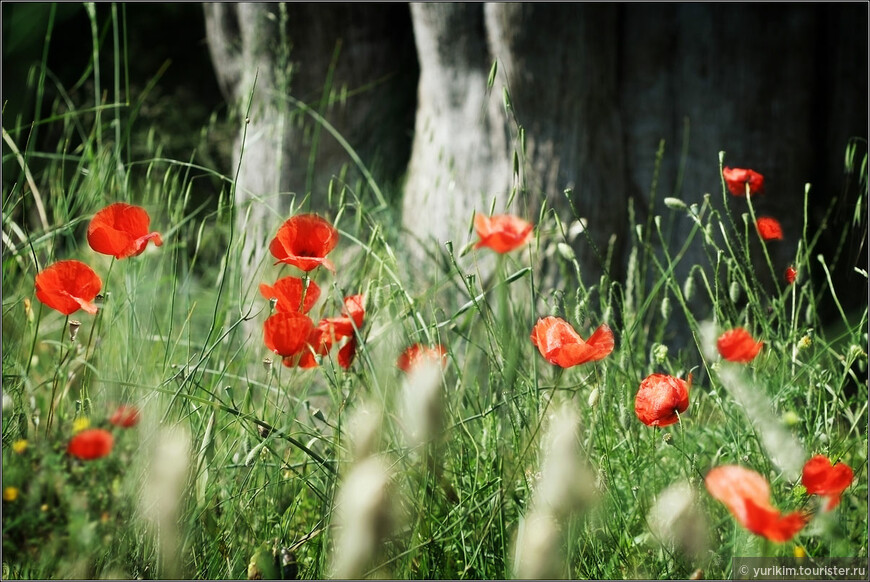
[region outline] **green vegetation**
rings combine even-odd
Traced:
[[[60,91],[49,116],[4,126],[2,334],[3,414],[3,578],[69,577],[234,579],[248,576],[328,578],[339,531],[332,526],[342,483],[363,464],[365,425],[377,434],[370,448],[389,477],[380,491],[388,502],[360,515],[383,540],[359,575],[401,578],[494,579],[513,577],[516,533],[546,475],[546,438],[553,415],[565,405],[577,415],[576,450],[593,496],[561,518],[556,554],[570,578],[686,578],[699,568],[707,578],[728,578],[731,556],[792,556],[799,545],[810,556],[867,556],[867,309],[823,322],[816,308],[823,294],[837,295],[826,276],[829,263],[805,228],[794,261],[798,282],[785,284],[782,265],[772,265],[753,225],[751,199],[733,199],[721,183],[698,205],[667,198],[667,212],[640,223],[630,207],[631,239],[627,275],[590,281],[570,252],[571,224],[546,207],[536,217],[532,243],[499,257],[493,272],[459,259],[493,254],[456,240],[444,267],[432,262],[433,281],[412,280],[394,216],[365,189],[350,191],[337,182],[329,217],[342,236],[331,257],[337,269],[311,272],[324,292],[311,317],[338,315],[343,297],[363,292],[367,308],[354,363],[344,370],[332,354],[311,370],[286,367],[263,345],[262,324],[271,312],[257,285],[300,272],[264,261],[254,279],[244,273],[232,179],[197,158],[167,159],[159,135],[137,124],[146,96],[125,93],[122,43],[110,41],[124,26],[115,12],[105,28],[92,13],[95,48],[115,46],[110,71],[91,66],[83,77],[94,86],[89,102],[74,103]],[[760,472],[771,483],[771,503],[782,511],[813,510],[814,518],[790,542],[772,543],[745,530],[703,487],[707,470],[735,463]],[[101,310],[94,316],[78,312],[81,328],[72,342],[67,319],[36,299],[34,275],[60,259],[77,259],[93,267],[103,281]],[[92,251],[84,235],[93,213],[118,200],[143,206],[165,244],[120,261]],[[414,343],[446,346],[448,363],[437,379],[440,431],[431,439],[410,440],[404,392],[426,382],[395,367],[400,352]],[[528,338],[537,319],[562,316],[585,338],[602,322],[611,325],[617,346],[606,358],[564,370],[545,361]],[[641,381],[652,372],[693,378],[689,406],[674,426],[649,428],[635,417],[634,400]],[[856,477],[833,512],[818,511],[819,501],[800,485],[800,464],[816,453],[852,466]],[[669,529],[678,540],[667,540],[649,518],[663,489],[684,481],[696,495],[695,511]],[[116,435],[112,454],[89,462],[70,457],[65,448],[83,419]],[[717,334],[742,325],[765,345],[748,366],[723,361],[714,347]],[[107,419],[121,402],[138,406],[142,419],[134,428],[112,428]],[[689,245],[700,245],[707,259],[682,280],[675,275]],[[846,156],[863,187],[857,206],[866,210],[867,162],[854,159]],[[51,78],[37,65],[30,90],[41,103]],[[691,235],[672,248],[669,229],[681,220],[692,225]],[[678,539],[690,526],[710,537],[687,549]],[[545,258],[557,265],[559,275],[542,278],[536,269]],[[57,135],[54,149],[36,148],[37,134]],[[797,467],[779,457],[790,446],[802,456]],[[200,201],[201,184],[220,192],[216,200]],[[202,148],[211,137],[212,125],[201,132]]]

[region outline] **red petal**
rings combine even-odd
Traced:
[[[760,235],[763,240],[783,240],[784,236],[780,223],[776,219],[769,217],[759,217],[756,222],[756,226]]]
[[[102,281],[91,268],[82,262],[74,260],[65,260],[54,263],[36,275],[35,280],[36,296],[41,302],[65,315],[69,315],[81,309],[93,314],[97,312],[97,307],[92,302],[101,289]]]
[[[87,236],[89,244],[94,251],[113,256],[119,259],[135,256],[143,252],[149,240],[153,240],[156,246],[162,246],[162,240],[158,232],[148,232],[151,218],[143,208],[123,203],[115,203],[104,208],[96,213],[88,227]]]
[[[754,359],[763,346],[763,342],[757,341],[744,329],[738,327],[722,334],[717,341],[717,346],[720,353],[725,359],[734,362],[743,363],[747,363]]]
[[[854,475],[852,469],[844,463],[840,462],[833,466],[828,458],[822,455],[816,455],[805,464],[802,474],[802,483],[806,488],[808,493],[820,495],[827,497],[825,509],[829,510],[835,508],[839,503],[842,492],[851,485]]]
[[[330,270],[334,270],[334,265],[324,257],[336,246],[339,239],[338,231],[328,222],[316,215],[310,214],[302,214],[290,218],[280,227],[275,237],[270,244],[270,252],[281,263],[291,264],[304,271],[310,271],[321,265]]]
[[[489,217],[476,213],[474,222],[476,231],[480,239],[474,248],[488,247],[499,253],[507,253],[525,244],[529,240],[534,225],[518,217],[511,215],[498,215]]]
[[[267,319],[264,325],[264,340],[267,348],[281,356],[286,357],[293,356],[302,351],[313,327],[312,321],[305,315],[298,313],[275,313]]]
[[[639,420],[648,426],[667,426],[678,422],[679,418],[678,413],[683,413],[689,407],[689,384],[684,380],[663,374],[651,374],[642,381],[635,400],[635,411]]]
[[[111,433],[102,429],[89,429],[81,432],[72,437],[67,448],[67,452],[71,455],[86,460],[91,460],[103,457],[109,454],[113,447],[114,439]]]

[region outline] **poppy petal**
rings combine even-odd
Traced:
[[[334,264],[324,257],[333,250],[339,239],[339,233],[329,222],[314,214],[300,214],[292,217],[282,224],[269,246],[270,253],[276,258],[278,263],[290,264],[306,272],[310,271],[321,265],[334,272]]]
[[[784,235],[781,225],[778,220],[770,217],[759,217],[756,221],[756,227],[760,235],[763,240],[784,240]]]
[[[488,247],[499,253],[506,253],[520,247],[530,239],[533,228],[532,224],[518,217],[511,215],[497,215],[490,217],[476,213],[474,221],[476,231],[480,239],[474,248]]]
[[[840,462],[832,465],[831,461],[823,455],[815,455],[805,465],[802,472],[802,482],[809,494],[817,494],[826,498],[825,511],[833,510],[839,503],[842,492],[851,485],[854,475],[853,470],[847,464]]]
[[[103,429],[89,429],[80,432],[73,436],[68,444],[67,450],[68,454],[84,460],[91,460],[103,457],[109,454],[113,447],[114,439],[111,433]]]
[[[313,328],[313,323],[305,314],[292,313],[275,313],[264,322],[264,340],[268,349],[283,357],[294,356],[303,350],[310,333]]]
[[[319,287],[314,281],[310,280],[303,296],[303,280],[293,276],[279,279],[272,285],[261,283],[259,288],[262,296],[267,299],[277,299],[275,310],[281,312],[295,312],[308,313],[320,297],[321,291]]]
[[[761,174],[750,169],[724,167],[722,173],[727,187],[731,194],[735,196],[742,197],[746,195],[747,191],[747,184],[750,195],[763,193],[764,178]]]
[[[723,503],[739,523],[748,530],[776,542],[783,542],[790,539],[806,525],[806,519],[797,511],[784,516],[770,504],[770,489],[766,480],[757,472],[735,465],[726,465],[713,468],[705,477],[705,485],[711,496]]]
[[[532,331],[531,340],[547,361],[555,365],[565,368],[603,359],[612,351],[614,345],[612,332],[607,325],[602,324],[590,338],[589,342],[585,341],[573,328],[569,323],[560,318],[550,316],[538,320]]]
[[[102,209],[95,214],[89,225],[87,233],[88,243],[94,251],[121,259],[141,254],[146,248],[148,241],[153,241],[156,246],[162,246],[162,239],[159,233],[148,231],[150,224],[150,217],[144,208],[119,202],[110,205]]]
[[[403,351],[397,359],[396,366],[404,372],[408,373],[418,364],[422,361],[430,360],[435,361],[440,361],[443,367],[447,366],[446,355],[446,348],[440,344],[431,348],[418,343],[410,346]]]
[[[82,308],[93,315],[97,312],[97,306],[92,302],[101,289],[102,283],[100,279],[88,265],[76,260],[63,260],[52,264],[36,275],[35,280],[36,296],[42,303],[68,316]]]
[[[691,378],[687,381],[664,374],[651,374],[642,381],[635,399],[635,412],[639,420],[648,426],[656,426],[661,427],[671,425],[679,421],[678,413],[684,413],[689,407],[689,390]]]
[[[763,346],[763,342],[755,340],[745,329],[738,327],[724,333],[717,339],[717,346],[722,357],[729,361],[741,363],[747,363],[753,360],[757,355]]]

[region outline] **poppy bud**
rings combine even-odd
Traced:
[[[685,282],[683,288],[683,295],[686,301],[690,301],[693,297],[695,288],[695,281],[693,275],[690,273]]]
[[[671,209],[678,210],[682,210],[687,208],[686,204],[681,200],[677,198],[671,197],[666,197],[663,201],[666,206]]]
[[[741,295],[741,290],[740,286],[738,282],[735,281],[730,284],[729,289],[729,297],[733,303],[737,303],[740,299]]]
[[[660,312],[664,320],[669,320],[672,313],[672,307],[668,296],[666,295],[662,300],[660,307]]]
[[[564,259],[567,261],[574,261],[574,249],[572,249],[570,245],[561,242],[556,245],[556,249],[562,257]]]
[[[590,408],[594,408],[597,405],[599,397],[599,389],[596,387],[590,392],[587,403]]]

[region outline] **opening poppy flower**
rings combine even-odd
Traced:
[[[786,268],[784,276],[787,284],[791,285],[796,281],[797,277],[797,271],[792,265]]]
[[[119,202],[110,205],[97,212],[90,223],[87,232],[87,239],[89,244],[94,251],[121,259],[141,254],[146,248],[148,241],[153,241],[156,246],[162,246],[162,240],[159,232],[149,232],[150,218],[147,212],[143,208]]]
[[[588,340],[584,340],[573,328],[570,324],[561,318],[549,316],[538,320],[532,331],[531,340],[548,362],[566,368],[602,359],[612,352],[614,345],[614,337],[612,332],[606,324],[600,325]]]
[[[533,228],[532,224],[518,217],[511,215],[496,215],[489,217],[476,213],[474,220],[475,229],[480,239],[474,248],[488,247],[499,253],[507,253],[523,245],[530,239]]]
[[[763,193],[763,186],[764,180],[763,175],[750,169],[724,167],[722,173],[727,187],[731,194],[741,197],[746,196],[747,192],[747,185],[749,195],[757,194]]]
[[[80,432],[73,436],[68,443],[67,452],[71,455],[84,460],[91,460],[103,457],[109,454],[113,448],[114,440],[113,435],[109,432],[103,429],[89,429]]]
[[[36,275],[35,280],[36,296],[41,302],[65,315],[69,315],[81,309],[92,314],[97,313],[97,306],[92,302],[99,292],[102,284],[101,280],[91,268],[82,262],[74,260],[63,260],[52,264]]]
[[[735,465],[727,465],[714,468],[707,475],[705,479],[706,488],[713,497],[723,503],[742,526],[754,533],[776,542],[788,541],[806,525],[806,519],[799,511],[784,515],[770,504],[770,490],[767,481],[757,472]]]
[[[825,510],[829,511],[835,508],[840,502],[840,498],[843,491],[850,486],[854,476],[853,471],[849,466],[841,462],[834,464],[826,457],[822,455],[816,455],[805,464],[802,474],[802,482],[808,493],[822,496],[826,498]]]
[[[278,279],[273,286],[262,282],[259,287],[262,296],[267,299],[276,299],[275,309],[279,312],[295,312],[308,313],[320,296],[321,290],[314,281],[310,280],[303,296],[303,279],[291,276]]]
[[[278,312],[269,317],[264,324],[264,340],[268,349],[285,358],[297,355],[304,349],[309,336],[313,328],[313,323],[309,317],[303,314],[295,312],[286,313]]]
[[[396,364],[398,368],[404,372],[408,373],[417,365],[421,362],[429,360],[438,362],[439,360],[444,368],[447,364],[445,347],[440,344],[434,347],[430,347],[417,343],[405,349],[399,356]]]
[[[783,232],[779,221],[770,217],[759,217],[756,221],[756,227],[760,235],[763,240],[783,240],[784,238]]]
[[[332,271],[334,267],[330,261],[324,257],[333,250],[339,239],[339,233],[330,223],[317,215],[309,214],[300,214],[292,217],[283,223],[277,232],[276,236],[270,243],[269,250],[279,263],[290,264],[306,272],[310,271],[321,265]]]
[[[139,423],[139,410],[135,407],[127,405],[120,405],[110,417],[109,422],[113,425],[123,428],[130,428]]]
[[[667,426],[678,422],[679,418],[678,413],[683,413],[689,407],[689,390],[691,386],[691,374],[687,381],[664,374],[651,374],[642,381],[635,400],[635,411],[638,418],[648,426]]]
[[[755,340],[745,329],[738,327],[722,334],[717,341],[717,346],[720,353],[726,360],[739,363],[747,363],[755,358],[763,346],[763,342]]]

